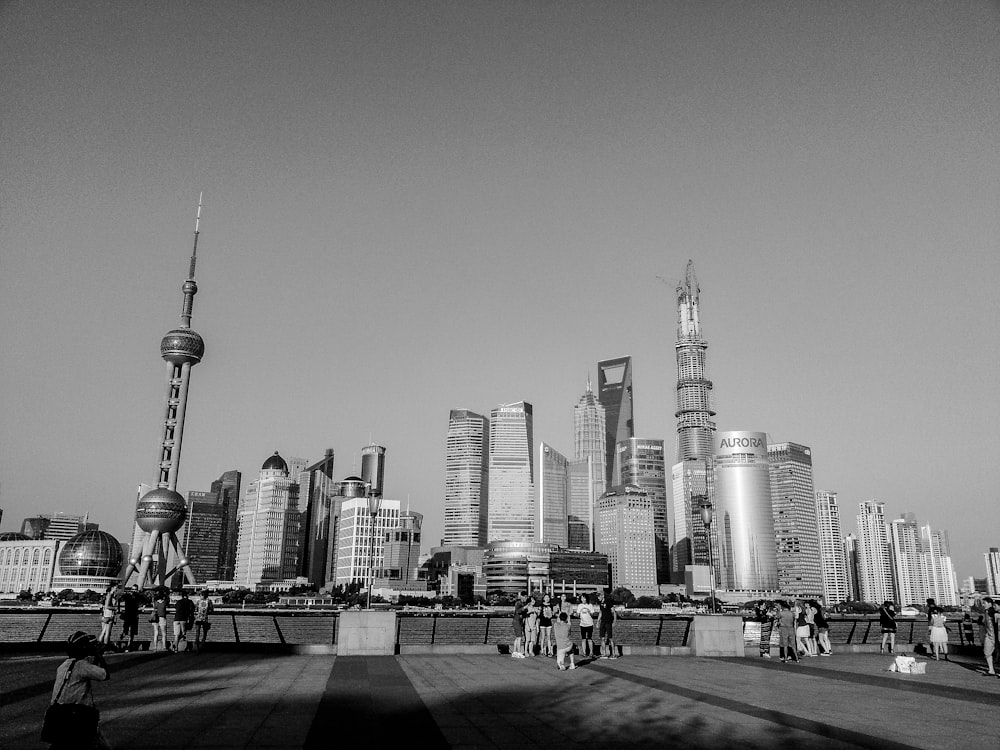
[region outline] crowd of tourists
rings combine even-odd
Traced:
[[[199,651],[207,640],[214,606],[206,591],[202,591],[198,599],[192,602],[187,591],[182,591],[171,608],[170,593],[166,588],[158,588],[152,593],[152,604],[148,619],[151,629],[150,650],[175,652],[184,651]],[[96,641],[106,649],[118,651],[130,651],[136,648],[135,639],[139,631],[140,611],[147,600],[136,585],[124,590],[121,585],[112,584],[107,587],[103,596],[101,614],[101,629]],[[121,621],[121,631],[117,642],[113,642],[113,630],[117,621]],[[194,630],[194,642],[188,641],[188,634]],[[168,631],[168,614],[172,619],[172,628]]]
[[[612,628],[618,616],[613,601],[607,593],[601,591],[594,597],[584,594],[573,601],[564,593],[556,601],[551,595],[522,591],[517,596],[512,619],[514,640],[510,654],[512,658],[521,659],[537,656],[555,658],[558,670],[576,669],[574,655],[579,654],[586,658],[615,659],[618,655]],[[579,647],[570,637],[571,618],[578,618],[581,643]],[[598,632],[600,654],[594,643],[595,626]]]

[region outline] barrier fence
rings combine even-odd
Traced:
[[[304,611],[236,610],[219,609],[212,614],[209,640],[214,643],[258,645],[336,645],[339,614],[334,611]],[[446,611],[420,612],[401,611],[396,613],[396,647],[437,646],[495,646],[512,643],[511,614],[452,612]],[[96,633],[101,629],[100,611],[63,608],[0,609],[0,647],[33,644],[58,644],[78,630]],[[665,615],[630,616],[626,613],[614,624],[614,639],[619,646],[650,647],[687,647],[691,636],[692,617]],[[882,642],[878,618],[828,616],[832,645],[877,646]],[[927,642],[927,624],[922,620],[898,620],[896,642],[901,645]],[[966,628],[957,620],[948,624],[949,644],[957,646],[980,646],[978,627]],[[744,619],[743,632],[746,647],[759,643],[761,623]],[[138,642],[148,642],[152,632],[147,612],[140,613]],[[578,643],[580,636],[578,620],[571,622],[571,638]],[[113,640],[118,639],[122,629],[120,618],[113,627]],[[172,638],[172,630],[168,625],[168,638]],[[775,631],[771,643],[777,643]]]

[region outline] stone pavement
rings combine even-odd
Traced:
[[[890,657],[867,654],[841,654],[792,665],[756,658],[632,657],[584,662],[578,670],[559,672],[548,658],[517,660],[498,655],[416,655],[389,657],[351,657],[209,652],[201,654],[132,654],[111,656],[112,680],[94,685],[103,728],[117,750],[155,748],[324,748],[365,737],[379,747],[405,741],[418,747],[505,748],[562,747],[585,740],[590,747],[641,748],[663,745],[692,749],[731,746],[750,748],[996,748],[1000,745],[1000,680],[981,676],[974,661],[929,662],[927,676],[886,673]],[[43,748],[37,737],[60,656],[0,658],[0,749]]]

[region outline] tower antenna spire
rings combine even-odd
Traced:
[[[197,285],[195,281],[195,274],[197,255],[197,247],[200,230],[200,218],[202,207],[203,192],[200,191],[195,224],[192,255],[190,261],[188,278],[183,285],[184,299],[182,308],[181,319],[183,328],[190,328],[191,319],[193,310],[193,299],[197,291]]]

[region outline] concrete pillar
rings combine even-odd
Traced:
[[[354,656],[394,655],[396,648],[395,638],[396,634],[396,613],[389,611],[357,611],[347,610],[339,613],[337,637],[337,655]]]
[[[733,656],[744,657],[745,653],[743,637],[743,620],[741,616],[714,615],[694,615],[692,625],[694,656]]]

